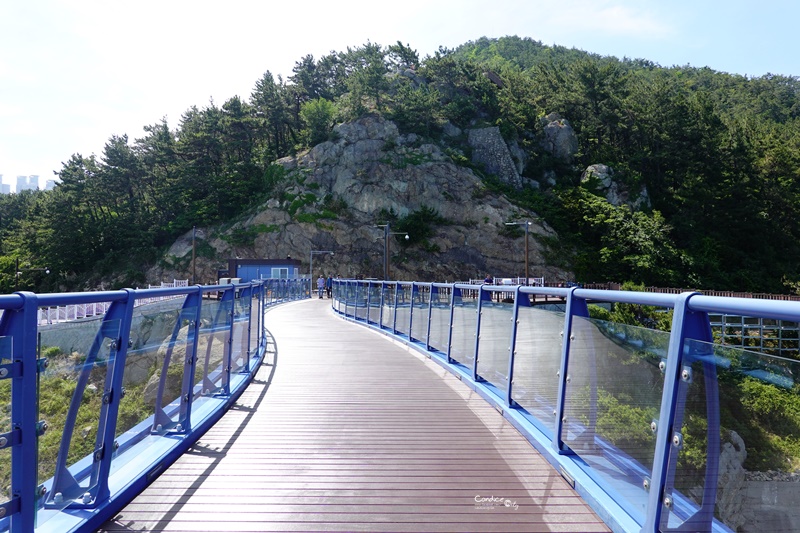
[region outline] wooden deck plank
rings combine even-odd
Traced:
[[[326,531],[539,532],[550,531],[599,532],[609,530],[582,500],[514,428],[482,398],[442,368],[378,334],[335,317],[326,302],[315,299],[275,308],[266,315],[266,323],[276,340],[275,366],[266,363],[241,399],[200,441],[100,531],[240,532],[259,531]]]

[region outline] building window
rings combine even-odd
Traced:
[[[272,273],[271,277],[273,278],[286,279],[289,277],[289,273],[288,268],[282,267],[280,268],[272,268]]]

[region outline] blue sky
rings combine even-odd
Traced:
[[[209,1],[205,0],[139,0],[132,2],[89,0],[39,0],[25,3],[7,0],[0,3],[0,172],[5,183],[14,183],[17,175],[39,174],[41,186],[74,153],[100,155],[109,136],[127,134],[132,139],[143,136],[142,127],[166,117],[171,127],[177,126],[182,113],[192,105],[220,104],[235,95],[248,99],[256,81],[268,70],[288,77],[295,62],[306,54],[321,55],[370,42],[388,45],[401,40],[426,57],[441,46],[452,47],[477,38],[516,35],[605,55],[648,59],[665,66],[680,65],[707,66],[715,70],[751,76],[769,74],[800,75],[800,59],[797,35],[800,1],[635,0],[406,0],[391,3],[362,0],[275,2],[248,0]]]

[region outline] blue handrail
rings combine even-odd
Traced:
[[[615,531],[734,531],[742,518],[715,508],[719,501],[736,497],[720,478],[722,443],[720,372],[728,380],[779,388],[786,394],[796,394],[792,372],[800,373],[800,363],[714,344],[707,313],[724,313],[800,322],[800,303],[706,296],[695,293],[670,294],[566,288],[340,280],[335,286],[333,308],[342,315],[405,341],[458,376],[499,409],[553,463]],[[673,311],[671,332],[661,332],[591,319],[589,303],[633,303]],[[697,458],[686,457],[687,442],[697,450],[698,439],[704,439],[705,464],[686,466]],[[564,312],[546,311],[538,305],[555,297],[562,299]],[[633,417],[642,421],[651,412],[647,430],[623,426]],[[370,320],[373,294],[380,294],[380,318]],[[647,382],[621,384],[622,376],[634,371]],[[621,427],[608,429],[615,408]],[[645,444],[625,444],[625,438],[638,439]],[[703,417],[699,435],[695,428],[699,414]],[[558,334],[559,346],[551,342]],[[745,507],[743,492],[739,507]],[[439,307],[447,297],[447,308]]]
[[[265,356],[267,341],[263,315],[268,306],[309,296],[301,280],[263,280],[250,283],[174,288],[35,295],[26,291],[0,297],[0,386],[10,397],[10,414],[0,439],[0,459],[3,469],[10,467],[10,499],[0,504],[0,532],[25,533],[36,531],[93,531],[113,515],[191,445],[222,415],[248,385]],[[39,383],[51,363],[68,366],[75,357],[82,359],[71,370],[75,385],[62,427],[49,427],[39,413]],[[142,353],[155,353],[154,365],[144,358],[146,368],[153,370],[153,414],[130,427],[119,418],[131,366]],[[37,310],[43,306],[111,302],[103,317],[56,325],[37,326]],[[99,412],[91,413],[94,446],[88,455],[76,458],[71,454],[81,417],[86,415],[87,401],[101,386]],[[85,345],[72,337],[72,353],[55,362],[41,356],[41,339],[59,333],[68,336],[78,330],[91,332]],[[41,479],[40,440],[43,435],[62,430],[50,479]],[[155,333],[147,346],[137,347],[134,338],[142,321],[166,321],[162,337]],[[135,307],[135,301],[156,298],[158,303]],[[125,464],[124,474],[118,474],[116,466]]]

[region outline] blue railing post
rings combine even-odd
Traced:
[[[100,423],[98,430],[98,445],[95,451],[95,459],[96,463],[100,454],[99,463],[93,466],[93,470],[97,470],[98,485],[93,504],[94,507],[108,499],[110,495],[108,480],[113,454],[119,408],[123,395],[123,379],[125,371],[125,364],[130,337],[130,332],[135,298],[133,289],[124,289],[128,296],[125,300],[113,303],[104,318],[104,322],[119,320],[119,337],[112,340],[111,353],[109,357],[114,359],[111,380],[111,390],[107,392],[110,398],[108,402],[104,402],[104,408],[101,412]],[[102,327],[98,335],[98,341],[103,333]],[[118,344],[115,349],[113,343]]]
[[[39,368],[37,362],[37,296],[29,292],[17,292],[22,300],[21,310],[5,311],[0,324],[0,336],[12,336],[10,362],[1,368],[6,375],[3,379],[11,379],[11,431],[7,436],[7,446],[11,446],[11,499],[3,506],[6,516],[10,516],[10,533],[27,533],[34,530],[38,503],[41,496],[37,485],[38,477],[38,416],[37,385]]]
[[[438,297],[438,287],[430,284],[429,300],[428,304],[428,321],[426,331],[426,337],[425,344],[426,350],[431,350],[430,341],[431,324],[433,312],[433,305],[434,297]]]
[[[416,282],[412,282],[411,287],[411,297],[409,305],[409,315],[408,332],[408,336],[409,340],[413,341],[413,323],[415,302],[419,294],[419,290],[418,286]]]
[[[189,434],[192,430],[192,420],[191,413],[192,411],[194,379],[198,357],[197,357],[202,306],[202,298],[203,292],[202,287],[198,285],[195,290],[187,295],[184,305],[184,309],[194,309],[194,315],[191,319],[187,333],[186,352],[186,357],[182,388],[182,421],[184,433]]]
[[[393,281],[394,287],[394,307],[392,310],[392,333],[397,333],[397,296],[400,292],[400,285],[397,281]]]
[[[384,309],[385,301],[385,282],[380,280],[380,308],[378,322],[379,329],[383,328]]]
[[[585,299],[575,297],[576,286],[569,290],[566,299],[566,307],[564,328],[562,334],[562,347],[560,367],[558,377],[558,388],[553,440],[553,447],[560,454],[569,452],[569,448],[564,443],[561,437],[563,427],[566,396],[567,377],[569,369],[569,361],[570,345],[572,338],[573,317],[589,317],[588,308]]]
[[[530,300],[527,293],[523,293],[520,286],[517,284],[514,294],[514,302],[512,316],[512,322],[511,335],[509,345],[509,352],[508,377],[506,403],[506,407],[513,407],[515,403],[512,396],[515,357],[516,353],[516,341],[519,322],[519,307],[531,307]]]
[[[230,395],[231,389],[230,390],[231,379],[233,338],[235,319],[235,309],[236,289],[233,284],[224,292],[221,300],[221,304],[228,303],[230,308],[226,310],[228,323],[228,330],[226,334],[226,340],[224,348],[223,363],[223,389],[222,393],[225,395]],[[221,309],[224,309],[224,304]]]
[[[475,382],[484,381],[478,374],[478,359],[479,347],[481,324],[482,308],[484,300],[487,300],[491,302],[491,291],[485,290],[483,285],[481,285],[478,290],[478,295],[479,295],[477,308],[476,325],[474,348],[474,357],[473,362],[472,377]]]
[[[371,315],[371,311],[372,289],[372,282],[367,280],[366,285],[367,294],[366,305],[366,323],[369,324],[371,323],[370,317]]]
[[[457,297],[461,299],[461,289],[457,288],[454,282],[451,287],[451,291],[449,311],[449,319],[447,343],[447,363],[452,365],[453,361],[451,357],[452,342],[454,323],[454,310]]]
[[[698,293],[688,292],[680,295],[675,304],[664,374],[664,385],[659,416],[657,421],[656,444],[643,532],[667,531],[669,512],[673,505],[672,485],[677,465],[677,455],[682,444],[680,436],[686,396],[691,378],[691,367],[684,363],[685,340],[690,339],[711,342],[712,338],[707,314],[689,310],[689,300]],[[716,490],[716,467],[719,451],[719,408],[715,405],[716,421],[708,420],[709,431],[713,427],[717,437],[708,439],[707,462],[712,463],[713,487],[704,487],[706,493],[701,510],[688,520],[701,530],[710,530],[713,519],[714,497]],[[707,472],[706,480],[708,485],[709,477]]]

